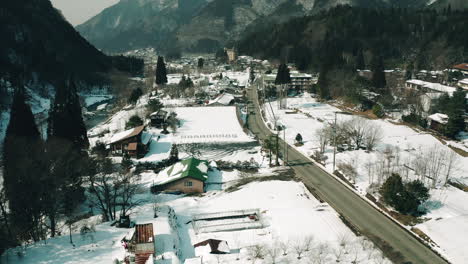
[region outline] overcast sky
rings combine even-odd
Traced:
[[[51,0],[52,3],[56,8],[61,10],[63,14],[69,22],[75,26],[80,24],[99,13],[104,9],[120,1],[118,0]]]

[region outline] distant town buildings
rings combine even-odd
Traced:
[[[293,89],[297,91],[306,91],[312,87],[312,85],[317,83],[318,79],[312,75],[310,74],[305,73],[301,73],[297,71],[292,71],[290,74],[291,79],[291,83],[288,86],[289,89]],[[268,74],[264,76],[264,81],[266,86],[274,86],[275,84],[276,76],[276,72],[271,73],[273,74]]]

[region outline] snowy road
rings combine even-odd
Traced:
[[[391,220],[379,212],[373,207],[353,192],[315,165],[308,159],[292,147],[288,146],[289,165],[293,168],[298,176],[308,188],[314,190],[319,194],[320,198],[329,203],[335,210],[341,214],[364,234],[368,237],[375,241],[377,239],[385,241],[396,253],[397,263],[429,263],[434,264],[447,262],[441,258],[414,237]],[[263,122],[260,116],[260,109],[258,105],[257,94],[254,84],[248,94],[249,98],[255,105],[249,105],[250,111],[255,111],[255,115],[250,115],[249,119],[249,129],[261,139],[266,138],[272,134]],[[282,146],[284,146],[284,141],[280,140]],[[285,149],[280,149],[281,153]]]

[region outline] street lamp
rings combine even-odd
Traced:
[[[336,134],[337,118],[337,114],[346,115],[352,115],[352,113],[347,112],[343,112],[335,111],[334,114],[334,119],[333,136],[333,143],[334,147],[333,156],[333,168],[332,172],[333,174],[335,170],[336,152]]]

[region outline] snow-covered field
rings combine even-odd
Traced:
[[[414,171],[415,162],[422,159],[421,154],[432,148],[436,148],[450,153],[454,153],[451,149],[430,134],[418,131],[411,128],[393,123],[389,120],[370,120],[369,122],[381,128],[383,134],[381,142],[376,146],[375,151],[369,152],[362,150],[353,150],[336,153],[336,164],[349,164],[356,169],[357,175],[350,180],[354,182],[360,194],[365,195],[369,190],[372,184],[379,184],[383,182],[379,172],[385,167],[384,162],[388,161],[388,156],[392,161],[392,170],[399,173],[405,179],[415,178]],[[426,206],[429,212],[424,216],[432,220],[416,226],[428,234],[440,247],[440,251],[455,263],[466,263],[468,256],[460,245],[468,243],[468,238],[462,230],[466,230],[468,226],[466,219],[468,212],[468,193],[462,191],[453,187],[444,187],[445,177],[441,177],[437,180],[436,189],[431,190],[432,197]],[[297,134],[301,134],[304,140],[304,145],[296,148],[309,157],[320,147],[315,131],[334,122],[335,112],[342,112],[338,108],[318,102],[307,94],[301,97],[288,99],[288,110],[279,110],[276,102],[267,103],[264,108],[268,122],[281,124],[286,127],[286,140],[292,145]],[[468,185],[468,158],[455,154],[456,158],[456,164],[451,172],[451,179]],[[329,146],[324,153],[328,158],[325,162],[326,169],[332,173],[333,148]],[[351,119],[353,116],[336,114],[338,122]],[[291,111],[297,109],[297,113]]]
[[[372,244],[361,237],[357,237],[342,223],[337,214],[331,207],[316,200],[302,184],[294,181],[278,181],[254,182],[244,186],[236,191],[228,193],[218,189],[210,191],[201,196],[181,196],[162,194],[155,196],[148,192],[154,176],[154,173],[143,173],[140,184],[147,190],[138,197],[146,202],[133,210],[131,216],[136,223],[154,223],[156,251],[155,263],[182,263],[186,259],[202,254],[204,263],[252,263],[253,246],[258,245],[263,249],[264,260],[258,259],[256,263],[272,263],[271,255],[277,253],[277,263],[309,263],[313,259],[323,259],[323,263],[336,263],[337,258],[348,264],[355,259],[360,263],[389,263]],[[120,240],[131,233],[131,229],[112,228],[108,222],[96,225],[96,232],[81,237],[78,232],[80,225],[76,224],[73,240],[74,246],[70,242],[67,234],[23,247],[8,250],[1,258],[2,263],[46,263],[50,264],[81,263],[110,263],[115,259],[122,259],[125,255],[125,251],[121,245]],[[249,209],[259,209],[260,217],[265,227],[260,229],[241,230],[226,232],[196,233],[190,220],[197,214],[222,212]],[[195,250],[193,244],[207,239],[216,239],[225,240],[228,244],[231,254],[217,256]],[[229,172],[215,170],[209,173],[209,182],[224,182],[232,184],[239,179],[239,173],[235,171]],[[153,202],[158,204],[158,218],[153,218]],[[82,220],[81,224],[89,224],[96,221],[95,216],[87,220]],[[287,255],[283,256],[281,243],[287,243]],[[311,239],[310,248],[305,244],[306,237]],[[297,259],[298,251],[302,252],[302,259]],[[273,173],[263,170],[268,176]]]
[[[235,106],[230,106],[226,107],[185,107],[175,108],[174,110],[181,122],[181,126],[174,135],[174,141],[179,144],[188,143],[196,143],[207,142],[211,143],[228,142],[250,142],[254,140],[247,135],[246,135],[237,119]]]

